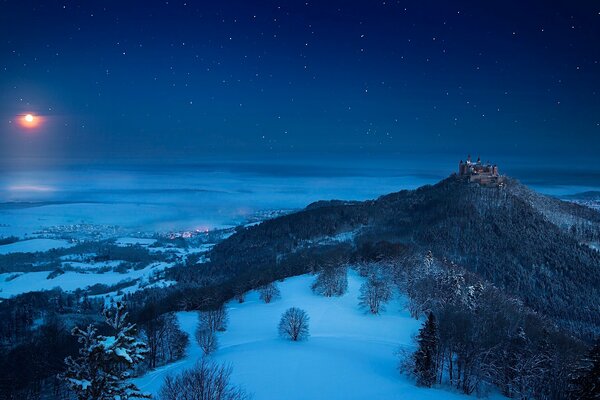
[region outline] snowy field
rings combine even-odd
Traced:
[[[0,245],[0,255],[12,253],[23,253],[44,252],[53,249],[70,247],[73,244],[65,240],[47,239],[32,239],[30,240],[26,240],[4,245]]]
[[[416,387],[412,381],[400,375],[397,370],[398,359],[395,354],[400,347],[413,348],[412,339],[421,325],[402,309],[402,300],[397,299],[388,305],[386,312],[378,316],[366,315],[358,306],[358,294],[362,279],[353,271],[349,271],[349,293],[339,298],[327,298],[313,294],[310,287],[315,277],[307,275],[291,278],[279,284],[282,298],[268,305],[260,301],[256,292],[249,293],[243,305],[233,301],[228,304],[229,324],[226,332],[218,334],[220,349],[210,357],[219,362],[233,365],[232,380],[254,395],[254,400],[293,400],[316,399],[340,400],[363,399],[405,399],[409,400],[432,399],[469,399],[469,397],[441,389],[424,389]],[[182,329],[191,336],[186,359],[163,367],[135,380],[142,390],[157,394],[165,377],[193,366],[202,353],[193,335],[198,322],[198,314],[194,312],[180,312],[178,316]],[[310,316],[310,338],[303,342],[291,342],[278,337],[277,327],[281,314],[292,305],[304,309]]]
[[[83,289],[96,284],[103,284],[108,286],[117,284],[122,282],[139,280],[140,282],[128,288],[124,289],[125,292],[138,290],[140,284],[147,283],[149,278],[154,274],[165,269],[172,264],[164,263],[154,263],[138,270],[131,269],[125,273],[110,271],[98,273],[92,271],[105,265],[101,263],[94,265],[87,263],[64,262],[84,271],[68,271],[53,278],[48,279],[50,271],[33,272],[23,273],[4,273],[0,274],[0,298],[6,298],[26,292],[48,290],[55,288],[60,288],[65,291],[73,291],[79,288]],[[163,284],[171,284],[168,282],[163,282]]]
[[[148,246],[154,244],[156,241],[156,239],[148,238],[125,237],[119,238],[114,243],[120,246],[131,246],[135,245]]]

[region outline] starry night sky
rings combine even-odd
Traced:
[[[464,153],[531,155],[551,159],[559,155],[591,159],[600,152],[600,3],[596,1],[317,1],[51,1],[5,0],[0,3],[0,157],[45,157],[63,159],[174,158],[335,156]],[[30,112],[43,122],[34,129],[21,128],[18,118]]]

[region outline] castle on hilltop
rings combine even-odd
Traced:
[[[500,176],[499,174],[497,165],[488,163],[482,163],[479,157],[476,162],[471,162],[471,156],[469,155],[466,162],[460,161],[458,176],[470,182],[478,183],[483,186],[501,186],[504,182],[504,177]]]

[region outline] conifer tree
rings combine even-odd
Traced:
[[[430,387],[435,383],[437,374],[437,354],[438,348],[437,325],[433,313],[430,313],[426,321],[420,330],[417,338],[418,348],[414,355],[414,372],[417,379],[417,384],[421,386]]]
[[[144,394],[132,383],[128,381],[131,369],[144,358],[144,355],[148,352],[147,345],[135,338],[135,325],[131,324],[126,321],[128,314],[125,310],[125,303],[117,302],[114,307],[106,308],[103,312],[106,322],[114,331],[114,336],[97,335],[97,329],[90,325],[83,329],[75,327],[72,332],[82,346],[76,359],[69,357],[64,360],[68,368],[61,377],[75,394],[78,400],[111,400],[146,399],[152,397],[148,394]]]
[[[572,376],[572,383],[571,398],[577,400],[600,399],[600,339],[599,339],[579,367]]]

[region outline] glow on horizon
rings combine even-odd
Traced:
[[[25,184],[23,185],[15,185],[9,186],[8,185],[7,190],[13,192],[55,192],[56,190],[55,188],[47,186],[37,185],[29,185]]]

